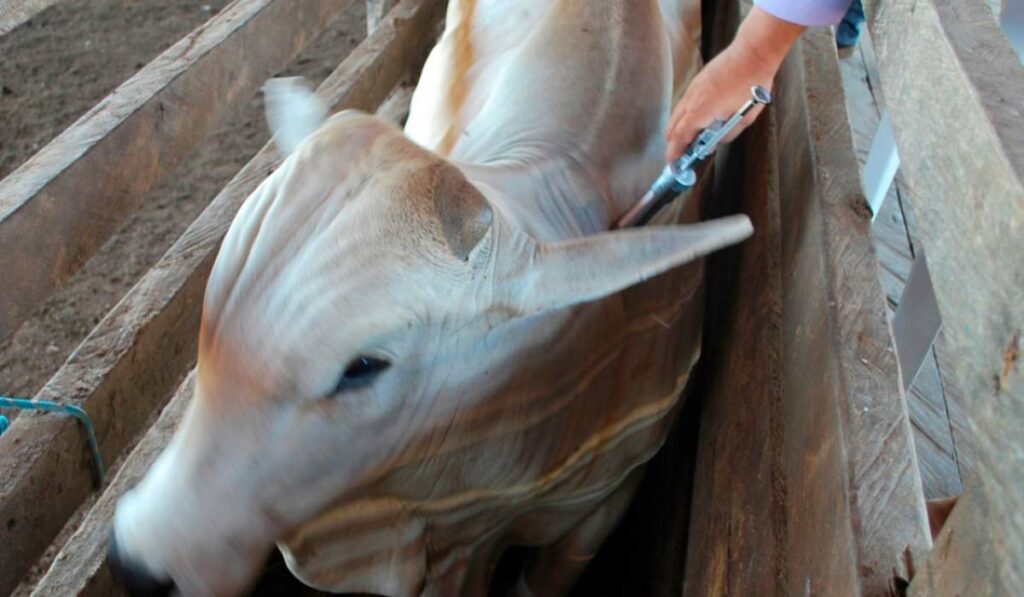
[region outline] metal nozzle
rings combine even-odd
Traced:
[[[718,145],[755,105],[771,103],[772,98],[771,93],[759,84],[751,87],[751,97],[726,122],[716,121],[709,127],[701,132],[680,158],[665,168],[659,177],[647,192],[616,224],[616,229],[643,225],[684,190],[693,186],[696,182],[695,165],[715,152]]]

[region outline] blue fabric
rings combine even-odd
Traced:
[[[861,0],[854,0],[836,29],[837,46],[842,47],[850,47],[855,45],[859,39],[860,31],[860,27],[865,21]]]

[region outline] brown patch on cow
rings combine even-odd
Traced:
[[[438,150],[441,154],[448,154],[454,146],[460,130],[459,120],[458,116],[466,100],[468,93],[468,86],[466,81],[467,73],[475,61],[475,54],[472,36],[472,29],[476,6],[476,1],[466,1],[457,5],[462,11],[461,18],[453,33],[455,43],[453,73],[453,78],[447,91],[447,104],[449,108],[452,124],[439,145]]]
[[[206,408],[222,408],[237,400],[248,400],[263,397],[273,397],[277,399],[292,394],[286,391],[274,394],[270,368],[256,359],[260,357],[247,351],[245,345],[231,338],[229,334],[225,334],[217,319],[209,316],[204,309],[200,325],[196,386],[197,396],[201,396]]]
[[[445,164],[438,168],[434,184],[433,195],[434,207],[441,224],[442,233],[447,245],[454,255],[463,261],[467,261],[472,250],[480,241],[491,226],[493,217],[492,210],[480,192],[453,166]]]

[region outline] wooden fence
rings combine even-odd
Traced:
[[[143,194],[181,163],[186,154],[208,134],[231,106],[251,95],[351,3],[346,1],[239,0],[161,55],[0,184],[0,269],[18,279],[0,294],[0,337],[8,335],[36,304],[79,267],[140,201]],[[154,413],[166,405],[170,413],[185,400],[184,390],[173,391],[194,364],[201,299],[217,248],[240,204],[281,161],[276,149],[269,142],[227,185],[160,260],[104,318],[35,398],[75,403],[92,415],[104,460],[110,461],[127,449]],[[0,595],[11,591],[92,491],[89,454],[81,448],[83,434],[73,419],[24,413],[0,439],[0,521],[0,541],[5,547],[0,563]],[[384,101],[403,78],[416,74],[434,41],[446,4],[439,0],[404,0],[388,13],[370,35],[328,77],[316,92],[329,106],[373,110]],[[79,590],[93,582],[92,573],[99,570],[99,555],[74,540],[36,592],[42,596],[76,591],[49,582],[71,582]],[[108,505],[141,473],[154,449],[145,439],[107,488],[83,529],[104,530],[110,514]],[[90,584],[93,594],[106,594],[100,585]]]
[[[825,30],[808,32],[786,61],[776,83],[776,101],[741,140],[720,155],[714,203],[750,214],[758,232],[748,243],[712,258],[706,372],[694,482],[689,526],[673,522],[664,561],[647,564],[653,592],[666,595],[775,594],[870,595],[915,591],[945,594],[1009,594],[1024,585],[1024,384],[1019,360],[1024,311],[1024,70],[982,0],[868,0],[870,31],[879,55],[891,138],[915,203],[942,319],[977,440],[977,470],[933,550],[900,370],[870,234],[872,214],[854,153],[833,37]],[[33,593],[108,595],[112,588],[103,564],[107,528],[116,499],[140,478],[168,438],[190,395],[202,292],[217,249],[239,205],[281,160],[269,143],[235,176],[160,260],[103,319],[35,398],[78,404],[92,416],[105,460],[127,455],[92,506],[91,466],[81,430],[71,419],[37,414],[20,415],[0,441],[0,594],[12,591],[77,510],[86,513]],[[353,3],[345,0],[238,0],[141,70],[0,184],[0,266],[6,282],[0,297],[0,341],[10,336],[37,305],[69,278],[215,127]],[[332,107],[374,110],[423,63],[444,15],[445,1],[424,0],[367,0],[368,36],[316,90]],[[730,39],[747,3],[721,3],[706,34],[719,49]],[[0,0],[0,35],[53,2]],[[656,537],[632,535],[631,541],[652,544]],[[647,482],[645,491],[674,492]],[[406,92],[390,105],[401,111]],[[895,170],[883,159],[879,171]]]

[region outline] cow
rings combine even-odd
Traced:
[[[515,587],[522,596],[564,594],[626,510],[646,463],[662,445],[701,347],[703,255],[748,237],[752,227],[743,215],[702,223],[696,199],[685,197],[648,227],[614,231],[610,228],[661,170],[668,107],[700,65],[698,0],[451,0],[442,38],[427,58],[404,131],[372,115],[347,110],[275,136],[290,155],[242,205],[219,250],[204,296],[194,396],[174,436],[140,484],[121,499],[114,518],[111,559],[135,588],[175,588],[183,595],[233,595],[249,589],[275,544],[298,579],[320,590],[399,596],[486,595],[496,563],[509,546],[524,546],[530,554]]]

